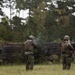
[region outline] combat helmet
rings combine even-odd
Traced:
[[[32,35],[31,36],[30,34],[29,39],[33,39],[32,40],[36,38]]]
[[[70,37],[67,35],[65,35],[64,38],[64,40],[70,40]]]

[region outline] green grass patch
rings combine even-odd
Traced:
[[[26,68],[25,67],[27,66],[23,65],[13,65],[3,66],[5,65],[1,66],[0,67],[0,75],[75,75],[75,64],[72,64],[71,69],[69,70],[63,70],[62,68],[62,64],[50,64],[46,65],[36,65],[34,66],[34,70],[32,71],[26,71]]]

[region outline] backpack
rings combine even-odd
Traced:
[[[24,49],[29,51],[33,51],[33,47],[34,48],[32,44],[34,42],[32,40],[28,40],[24,42]]]

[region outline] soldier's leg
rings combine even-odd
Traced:
[[[31,56],[30,68],[30,70],[33,70],[34,64],[34,56]]]
[[[29,57],[27,55],[26,62],[26,70],[29,70]]]
[[[68,57],[67,60],[67,69],[70,69],[71,67],[71,57]]]
[[[26,70],[29,70],[29,64],[27,62],[26,66]]]
[[[63,68],[63,70],[66,69],[66,58],[64,56],[62,61],[64,62],[62,62]]]

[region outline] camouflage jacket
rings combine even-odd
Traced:
[[[66,41],[64,41],[61,45],[61,52],[64,54],[65,53],[69,55],[71,55],[74,51],[74,49],[70,42]]]
[[[28,40],[24,42],[24,47],[25,51],[28,51],[33,52],[34,46],[33,45],[33,41],[32,40]]]

